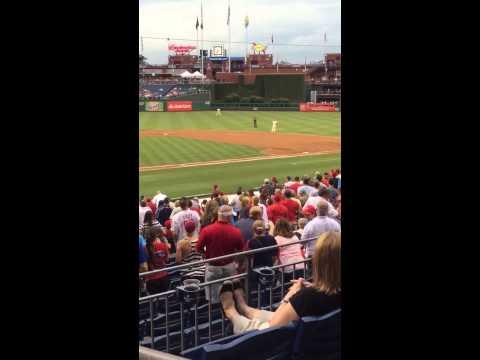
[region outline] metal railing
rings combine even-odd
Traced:
[[[157,351],[156,350],[140,346],[139,347],[139,360],[184,360],[188,358],[186,358],[171,354],[163,352]]]
[[[253,261],[254,255],[283,247],[314,241],[318,238],[309,239],[289,242],[281,245],[275,245],[231,254],[155,270],[138,274],[140,278],[160,272],[171,272],[183,269],[188,269],[214,261],[223,260],[246,255],[246,272],[198,284],[201,294],[208,286],[208,291],[211,297],[213,285],[220,284],[227,280],[245,279],[246,301],[250,306],[254,289],[256,292],[257,300],[254,306],[263,308],[272,311],[274,307],[273,292],[283,298],[286,290],[290,283],[286,283],[286,275],[295,279],[301,275],[305,278],[310,278],[309,270],[306,265],[312,262],[310,257],[294,262],[274,266],[269,269],[275,270],[275,277],[274,284],[263,288],[259,281],[255,289],[249,284],[254,272]],[[158,312],[158,321],[164,315],[165,336],[164,334],[165,346],[161,349],[168,352],[172,350],[170,329],[171,317],[169,306],[172,297],[176,297],[177,289],[155,294],[139,297],[139,305],[148,303],[148,320],[144,319],[144,325],[149,324],[150,345],[151,349],[156,349],[155,324],[155,320],[154,301],[158,308],[161,301],[164,306],[164,313]],[[180,312],[180,333],[175,335],[180,335],[180,351],[199,345],[198,301],[189,305],[179,301]],[[208,301],[206,305],[208,313],[208,342],[213,341],[212,326],[212,301]],[[225,337],[225,320],[223,311],[220,311],[221,319],[221,338]],[[185,338],[187,330],[189,334],[193,333],[193,339],[189,341],[190,346],[186,346]],[[186,330],[185,326],[185,312],[190,318],[193,312],[193,321],[190,320]],[[262,302],[268,304],[261,307],[262,299],[267,294],[268,300]],[[285,271],[286,267],[293,268],[292,271]]]
[[[174,197],[169,200],[173,201],[179,200],[183,197],[188,198],[186,199],[191,199],[195,198],[195,197],[200,199],[202,198],[206,198],[210,199],[210,198],[212,194],[211,192],[209,193],[197,194],[179,197]],[[251,188],[248,189],[251,190],[258,191],[262,188],[260,187],[253,187]],[[230,196],[234,194],[232,193],[228,193],[224,195]]]

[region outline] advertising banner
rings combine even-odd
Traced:
[[[302,112],[332,112],[336,111],[335,105],[325,104],[304,103],[300,103],[299,106],[299,110]]]
[[[192,111],[192,101],[168,101],[167,104],[167,111],[170,112],[190,111]]]
[[[145,104],[145,111],[152,112],[163,112],[164,110],[163,102],[157,101],[147,101]]]

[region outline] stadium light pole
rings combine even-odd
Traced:
[[[204,75],[204,58],[203,53],[204,39],[203,34],[204,36],[203,28],[204,30],[203,17],[203,1],[201,0],[201,51],[200,49],[201,57],[201,74]],[[203,76],[202,79],[203,81]]]
[[[231,34],[230,15],[230,0],[228,2],[228,17],[227,22],[229,34],[229,38],[228,55],[228,67],[229,69],[228,71],[230,74],[231,70]]]
[[[145,97],[144,96],[144,56],[143,37],[142,35],[141,40],[141,51],[142,61],[140,64],[141,73],[140,86],[140,90],[141,98]]]

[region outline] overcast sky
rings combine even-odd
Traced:
[[[231,8],[231,41],[246,41],[244,24],[245,14],[249,16],[248,41],[261,42],[270,46],[267,52],[271,52],[271,38],[273,33],[274,43],[328,45],[328,47],[274,46],[274,60],[283,60],[295,63],[304,63],[307,56],[307,62],[320,60],[325,52],[340,52],[341,36],[341,0],[230,0]],[[140,35],[188,39],[194,41],[185,41],[171,40],[170,43],[185,45],[196,45],[196,33],[195,26],[197,15],[200,22],[200,0],[139,0],[139,13]],[[228,48],[228,29],[227,24],[228,0],[203,0],[204,28],[204,40],[214,40]],[[167,40],[143,39],[144,53],[150,63],[163,64],[168,62]],[[232,44],[232,56],[245,56],[245,45]],[[204,48],[209,49],[215,44],[204,42]],[[327,42],[323,41],[326,32]]]

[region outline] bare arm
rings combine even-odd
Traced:
[[[294,283],[290,288],[287,294],[283,300],[288,302],[282,302],[280,306],[277,309],[269,322],[269,326],[282,326],[287,325],[291,321],[300,319],[295,310],[289,301],[292,296],[300,290],[303,285],[303,279],[300,279]]]
[[[176,253],[176,258],[175,260],[177,264],[180,264],[182,262],[183,258],[183,254],[184,240],[181,240],[178,244],[177,250]]]
[[[205,235],[204,229],[200,231],[199,238],[196,244],[196,251],[199,253],[203,254],[205,253],[204,249]]]
[[[273,264],[274,266],[278,264],[279,258],[278,260],[278,256],[275,255],[273,256],[272,257]]]
[[[271,326],[282,326],[286,325],[291,321],[300,319],[299,318],[299,317],[290,303],[286,303],[288,304],[283,304],[277,309],[269,322],[270,327]]]

